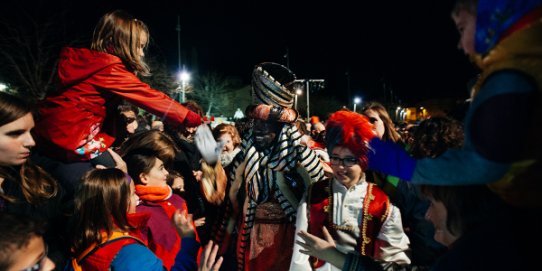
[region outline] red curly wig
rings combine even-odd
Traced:
[[[332,114],[326,122],[326,144],[329,155],[336,146],[342,146],[347,148],[359,158],[362,169],[366,170],[368,161],[367,157],[368,147],[368,142],[375,136],[372,130],[372,126],[367,117],[351,111],[341,110]]]

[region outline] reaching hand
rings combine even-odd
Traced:
[[[206,218],[204,217],[203,217],[196,219],[194,222],[194,223],[196,227],[200,227],[206,224],[205,223]]]
[[[210,165],[215,165],[218,160],[223,147],[223,142],[217,143],[215,140],[210,129],[207,125],[202,125],[197,128],[194,138],[194,141],[205,162]]]
[[[304,243],[300,241],[295,241],[303,248],[299,250],[302,254],[306,254],[318,258],[331,264],[341,269],[343,268],[346,257],[346,255],[337,250],[335,243],[333,239],[329,233],[326,227],[322,228],[325,240],[309,233],[305,231],[301,231],[297,234],[303,239]]]
[[[116,165],[115,168],[117,168],[121,170],[125,173],[127,174],[127,166],[125,162],[120,155],[119,155],[114,151],[110,148],[107,149],[114,161]],[[106,167],[102,165],[99,164],[95,166],[98,169],[105,169]]]
[[[218,260],[215,261],[219,246],[215,244],[214,246],[212,239],[205,247],[201,255],[200,265],[198,269],[198,271],[218,271],[223,261],[223,257],[219,257]]]
[[[198,182],[200,182],[202,180],[203,172],[200,170],[196,171],[193,171],[193,175]]]
[[[188,237],[195,237],[195,228],[192,216],[192,214],[188,214],[186,211],[182,212],[180,211],[182,210],[176,210],[172,218],[174,224],[178,233],[181,238]]]
[[[183,122],[183,125],[186,127],[195,127],[199,126],[202,122],[201,116],[196,113],[192,111],[188,111]]]

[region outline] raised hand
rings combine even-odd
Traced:
[[[342,253],[337,250],[335,242],[332,237],[329,233],[326,227],[322,228],[325,240],[305,231],[299,231],[298,236],[302,238],[304,242],[298,241],[295,242],[303,248],[299,250],[302,254],[306,254],[320,259],[330,263],[335,266],[339,268],[343,267],[346,255]]]
[[[217,244],[213,245],[213,241],[211,240],[205,247],[201,255],[200,265],[198,269],[198,271],[218,271],[223,261],[223,257],[219,257],[218,260],[215,261],[219,247]]]
[[[181,210],[176,210],[172,218],[174,224],[178,233],[181,238],[188,237],[195,237],[195,226],[193,220],[192,214],[188,214],[186,211],[182,212]]]
[[[109,152],[113,159],[116,165],[115,168],[117,168],[121,170],[125,173],[127,174],[128,173],[127,168],[127,166],[125,162],[120,155],[119,155],[114,151],[110,148],[108,148],[107,151]],[[106,167],[102,165],[99,164],[95,166],[97,169],[105,169]]]

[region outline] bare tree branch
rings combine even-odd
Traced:
[[[0,79],[19,91],[23,95],[27,96],[31,99],[38,100],[44,97],[48,90],[53,89],[57,61],[61,46],[66,43],[66,38],[63,34],[66,23],[62,6],[53,6],[50,1],[40,1],[36,3],[12,2],[9,10],[5,9],[0,12],[0,61],[6,65],[0,66]]]
[[[206,115],[213,116],[211,115],[232,114],[235,110],[231,94],[232,93],[241,86],[240,80],[232,77],[226,77],[217,73],[209,73],[202,76],[198,77],[194,84],[194,91],[188,94],[188,96],[195,100],[204,108],[206,108]]]

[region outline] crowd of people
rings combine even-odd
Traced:
[[[457,0],[451,15],[460,33],[459,47],[482,71],[472,90],[472,101],[464,120],[434,115],[411,128],[407,136],[394,122],[384,105],[376,101],[366,103],[360,114],[343,108],[324,117],[305,121],[293,107],[295,74],[289,68],[274,62],[258,63],[252,71],[252,103],[234,123],[213,126],[203,122],[203,109],[195,100],[180,104],[138,79],[150,73],[143,56],[150,37],[146,24],[120,9],[106,14],[97,23],[90,48],[64,48],[58,64],[59,87],[35,107],[19,97],[0,91],[0,270],[394,270],[523,270],[537,265],[538,245],[541,209],[542,147],[537,136],[541,133],[542,83],[542,0]]]

